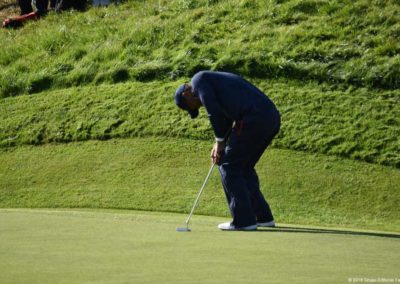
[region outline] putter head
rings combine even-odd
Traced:
[[[177,228],[176,231],[179,232],[191,232],[191,230],[189,228],[185,227],[186,228],[181,227],[179,228]]]

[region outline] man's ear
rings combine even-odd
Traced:
[[[189,84],[185,84],[185,91],[181,94],[185,97],[189,97],[193,95],[192,90],[192,86]]]

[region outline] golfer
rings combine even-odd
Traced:
[[[231,73],[206,71],[202,71],[194,75],[190,83],[180,85],[175,94],[175,101],[178,107],[187,111],[192,119],[197,117],[201,106],[205,106],[215,137],[215,143],[211,152],[212,161],[218,165],[224,190],[233,220],[230,222],[219,224],[218,228],[222,230],[255,230],[259,227],[271,227],[275,226],[274,218],[268,204],[260,190],[259,181],[255,168],[257,162],[280,129],[280,115],[274,104],[266,95],[253,85],[239,76]]]

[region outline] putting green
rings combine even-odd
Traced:
[[[0,214],[0,283],[7,283],[348,283],[352,280],[373,280],[386,279],[400,282],[400,235],[368,232],[354,232],[313,228],[296,228],[280,225],[280,228],[260,230],[256,232],[221,232],[216,227],[218,223],[227,220],[214,217],[194,216],[192,220],[192,232],[179,233],[174,230],[182,225],[187,216],[178,214],[125,211],[1,209]]]

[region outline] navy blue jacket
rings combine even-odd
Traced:
[[[192,86],[194,94],[200,99],[207,112],[217,140],[222,140],[227,132],[232,126],[233,121],[237,121],[249,116],[253,116],[255,120],[259,119],[260,122],[267,123],[266,119],[269,115],[279,113],[271,100],[261,91],[249,82],[237,75],[224,72],[202,71],[196,74],[192,79]]]

